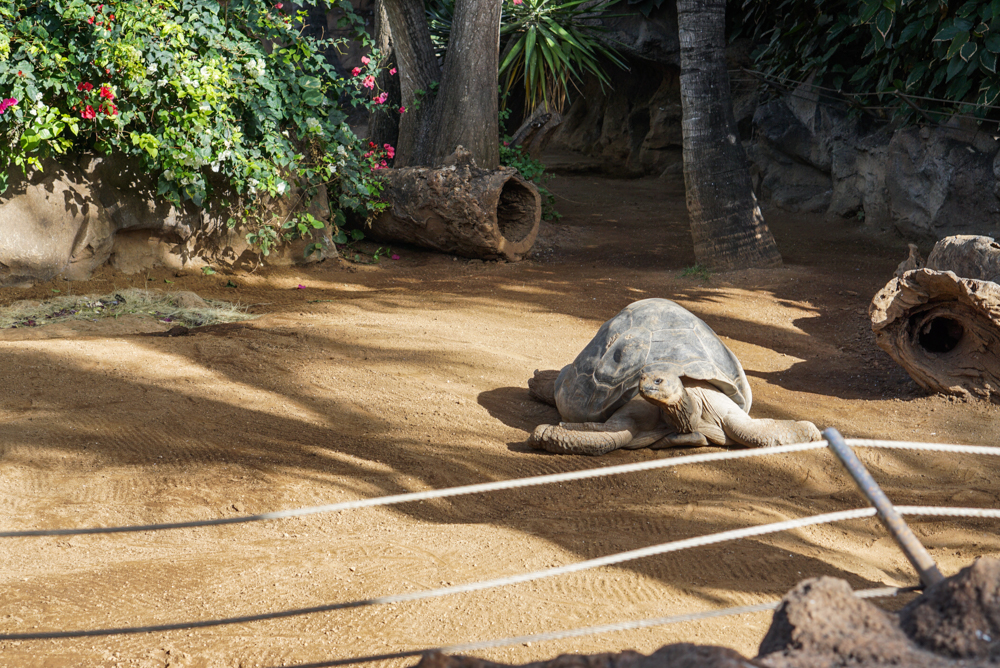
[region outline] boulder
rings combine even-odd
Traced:
[[[926,128],[907,128],[896,133],[889,145],[886,179],[894,226],[905,238],[920,241],[932,241],[956,234],[975,234],[1000,235],[1000,200],[995,193],[994,154],[981,151],[973,141],[976,135],[953,128],[942,128],[932,131]],[[979,141],[980,148],[987,142]]]

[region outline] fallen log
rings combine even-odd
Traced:
[[[377,239],[390,242],[405,242],[470,258],[519,260],[530,250],[537,236],[541,215],[541,198],[535,186],[520,176],[516,169],[503,167],[497,170],[478,169],[467,151],[461,147],[439,168],[415,167],[383,170],[382,176],[386,183],[385,196],[390,203],[390,208],[374,219],[368,234]]]
[[[987,237],[953,237],[940,241],[929,257],[927,267],[910,270],[891,280],[873,299],[869,312],[877,345],[888,353],[922,387],[930,392],[994,400],[1000,404],[1000,285],[983,277],[995,277],[1000,247]],[[951,265],[975,277],[960,276],[949,269]]]

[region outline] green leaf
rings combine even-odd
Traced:
[[[920,23],[914,22],[906,25],[901,32],[897,42],[897,46],[904,44],[920,32],[922,31],[922,27]]]
[[[978,45],[973,42],[969,42],[964,45],[961,49],[959,54],[962,59],[967,62],[974,56],[978,49]]]
[[[980,52],[980,64],[985,70],[991,73],[996,73],[997,59],[997,54],[984,50]]]
[[[877,16],[875,20],[875,26],[879,34],[884,41],[893,24],[894,18],[894,13],[891,11],[883,9]]]
[[[325,101],[325,97],[319,90],[307,90],[302,94],[301,98],[304,103],[310,106],[320,106]]]
[[[947,78],[946,80],[950,82],[963,68],[965,64],[960,58],[955,58],[950,60],[947,67]]]
[[[955,35],[950,44],[945,57],[946,60],[950,60],[959,53],[964,45],[969,42],[969,33],[966,31],[962,31]]]
[[[302,88],[309,89],[319,90],[322,85],[320,79],[316,77],[303,75],[298,78],[298,83]]]
[[[864,0],[864,2],[859,17],[860,23],[868,23],[879,12],[882,7],[882,3],[878,0]]]
[[[1000,33],[994,33],[985,38],[984,45],[985,49],[993,53],[1000,53]]]

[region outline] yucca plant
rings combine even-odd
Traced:
[[[602,58],[623,69],[628,69],[617,51],[600,40],[599,35],[604,29],[593,20],[605,15],[610,2],[602,2],[595,5],[589,0],[572,0],[562,3],[545,0],[524,0],[508,9],[506,5],[501,27],[501,40],[507,39],[499,72],[507,93],[519,82],[523,82],[525,94],[525,113],[529,114],[540,105],[551,106],[560,111],[564,108],[570,86],[580,82],[585,74],[592,74],[604,85],[610,86],[610,80],[600,60]]]
[[[567,2],[548,0],[524,0],[515,4],[505,4],[501,22],[501,42],[503,50],[499,70],[503,91],[502,100],[519,82],[524,84],[526,116],[542,104],[560,111],[565,107],[570,86],[580,82],[585,74],[592,74],[605,86],[611,83],[601,59],[623,69],[628,69],[616,49],[601,41],[600,35],[604,30],[595,19],[609,16],[606,12],[612,2],[608,0],[593,5],[593,0],[571,0]],[[438,56],[444,58],[454,7],[454,0],[429,0],[426,5],[428,23]]]

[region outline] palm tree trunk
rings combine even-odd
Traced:
[[[725,57],[725,0],[677,0],[680,43],[683,153],[687,205],[690,216],[696,261],[705,267],[718,270],[779,266],[781,258],[772,235],[764,220],[752,189],[747,159],[738,135],[731,102],[728,72]]]

